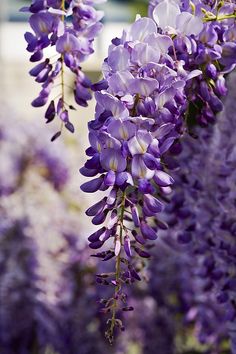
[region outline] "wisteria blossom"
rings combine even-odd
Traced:
[[[38,97],[33,100],[32,105],[35,107],[40,107],[47,104],[47,108],[45,114],[46,123],[50,123],[57,115],[61,122],[60,130],[51,138],[54,140],[60,136],[63,126],[73,133],[74,127],[69,118],[69,110],[75,110],[74,105],[67,101],[66,92],[68,85],[66,78],[66,71],[69,69],[74,76],[73,90],[75,103],[86,108],[87,101],[91,99],[90,87],[92,83],[82,70],[81,65],[93,52],[93,43],[94,39],[98,34],[102,27],[101,20],[103,16],[103,12],[95,9],[93,6],[104,1],[97,1],[51,0],[42,1],[40,0],[34,0],[30,6],[20,9],[31,13],[29,22],[33,32],[25,32],[25,38],[28,44],[27,49],[32,54],[30,58],[30,62],[39,62],[30,71],[30,75],[35,77],[35,81],[41,84],[42,88]],[[55,47],[55,55],[47,58],[46,49],[50,47]],[[60,87],[59,95],[54,99],[52,89],[58,86]]]
[[[150,16],[154,19],[163,32],[172,35],[174,43],[172,57],[176,57],[179,73],[182,69],[187,70],[201,69],[203,73],[194,80],[187,83],[185,89],[188,101],[188,108],[186,112],[186,119],[189,126],[197,123],[201,125],[206,125],[214,121],[217,113],[223,109],[223,105],[220,98],[227,94],[227,89],[224,76],[235,68],[236,64],[235,21],[235,17],[236,5],[230,1],[219,2],[215,1],[180,1],[180,8],[176,1],[168,0],[157,0],[150,2],[149,9]],[[162,13],[167,13],[167,16],[161,16]],[[194,37],[196,30],[199,35]]]
[[[80,264],[88,262],[87,251],[81,252],[80,243],[75,231],[78,225],[75,213],[68,212],[68,203],[59,202],[56,191],[64,190],[69,180],[68,167],[56,153],[45,148],[44,143],[37,139],[31,153],[22,153],[25,145],[19,142],[20,148],[17,152],[11,144],[15,137],[13,132],[4,131],[0,138],[0,143],[4,150],[3,161],[7,154],[11,157],[0,174],[0,193],[3,203],[2,213],[8,214],[12,210],[12,222],[8,232],[4,227],[3,250],[12,232],[22,241],[23,251],[29,249],[30,257],[20,257],[21,247],[15,256],[27,277],[35,279],[28,286],[52,316],[48,324],[53,331],[45,330],[45,323],[35,316],[36,329],[39,333],[35,346],[43,346],[45,332],[58,341],[46,340],[58,353],[75,353],[84,335],[88,334],[84,353],[107,351],[99,331],[104,329],[104,320],[96,314],[95,302],[101,313],[109,316],[106,323],[106,337],[111,344],[117,332],[126,330],[122,319],[127,312],[128,322],[139,321],[141,327],[134,330],[133,339],[141,335],[143,353],[154,352],[147,339],[154,328],[159,337],[151,336],[153,341],[164,354],[177,353],[176,344],[180,340],[182,328],[201,345],[208,354],[221,354],[226,342],[227,350],[230,337],[232,353],[236,351],[235,324],[235,225],[233,213],[235,208],[233,114],[229,117],[226,104],[226,114],[218,118],[217,114],[224,109],[223,98],[227,93],[226,76],[234,70],[236,65],[236,6],[233,1],[177,0],[150,0],[148,17],[141,18],[138,14],[132,25],[123,31],[121,38],[114,37],[102,66],[103,78],[93,85],[81,69],[81,64],[93,51],[93,42],[101,27],[102,12],[94,8],[104,0],[36,0],[22,10],[32,13],[29,20],[32,31],[25,34],[31,61],[37,63],[29,73],[43,86],[39,96],[31,103],[35,108],[47,105],[45,117],[48,124],[57,116],[61,122],[60,128],[51,140],[58,138],[64,126],[73,133],[74,127],[69,118],[69,110],[75,109],[73,103],[67,101],[65,73],[69,70],[74,76],[73,88],[75,103],[85,107],[93,89],[96,102],[95,117],[88,124],[90,147],[85,151],[88,159],[80,170],[81,174],[91,179],[81,185],[82,191],[92,194],[99,191],[100,198],[85,212],[97,229],[88,237],[92,264],[100,259],[104,265],[97,265],[96,282],[102,286],[97,290],[86,281],[89,270],[85,270],[85,279],[80,280]],[[27,242],[30,227],[38,235],[48,228],[49,218],[63,241],[62,249],[51,251],[52,261],[59,265],[62,256],[69,257],[67,266],[57,269],[58,275],[48,293],[39,256],[44,254],[38,240],[38,258]],[[29,176],[34,180],[27,172],[32,160],[39,173],[42,188],[50,191],[48,200],[42,201],[47,215],[40,226],[31,204],[24,200],[25,190],[20,190]],[[150,296],[135,298],[127,286],[136,282],[136,294],[142,293],[141,279],[156,278],[149,286]],[[22,198],[27,210],[26,221],[13,209],[13,198]],[[128,350],[123,340],[118,340],[113,353]],[[51,216],[50,210],[54,210],[54,202],[59,203],[61,214]],[[86,299],[76,280],[90,289]],[[76,314],[80,329],[85,321],[85,331],[75,331]],[[136,305],[141,312],[147,306],[147,314],[131,313]],[[56,56],[49,58],[47,54],[49,47],[54,47]],[[61,92],[54,98],[51,94],[58,84]],[[27,273],[25,262],[33,262],[32,271]],[[166,329],[166,339],[161,341],[161,327]],[[150,331],[144,328],[145,319],[152,324]],[[155,255],[150,267],[145,267],[151,255]],[[99,321],[91,325],[92,315]],[[12,342],[5,336],[2,343]],[[96,335],[98,345],[91,341]],[[175,317],[180,319],[178,330]],[[66,328],[60,325],[60,321],[67,324]]]
[[[183,173],[171,171],[176,180],[174,194],[171,199],[175,207],[174,211],[167,207],[163,217],[170,225],[167,236],[164,231],[159,231],[158,246],[152,249],[152,257],[149,268],[141,273],[147,280],[127,290],[129,301],[135,309],[128,317],[123,310],[123,316],[126,321],[126,331],[122,332],[112,347],[107,344],[103,337],[105,318],[98,310],[98,303],[110,296],[111,291],[110,287],[96,287],[94,283],[94,274],[100,272],[95,267],[96,258],[90,257],[91,251],[83,245],[83,235],[79,234],[81,221],[77,211],[73,213],[74,208],[79,202],[77,196],[68,204],[67,186],[71,184],[68,162],[67,148],[61,140],[51,148],[46,135],[41,139],[36,139],[40,128],[35,122],[26,128],[23,122],[12,117],[8,126],[0,122],[1,140],[1,151],[4,150],[5,166],[19,166],[24,159],[29,161],[22,174],[22,169],[8,170],[8,176],[14,174],[18,183],[0,195],[1,230],[0,247],[1,278],[0,307],[0,346],[4,354],[39,353],[43,350],[63,354],[85,353],[105,353],[120,354],[137,347],[141,354],[155,354],[157,349],[166,354],[172,354],[176,351],[189,353],[193,352],[191,344],[185,342],[187,336],[208,354],[224,353],[223,348],[228,348],[228,335],[234,340],[234,322],[225,320],[224,314],[231,302],[221,303],[227,293],[232,297],[234,292],[226,286],[221,296],[205,286],[212,277],[214,284],[213,289],[218,289],[223,279],[219,280],[216,273],[216,268],[203,260],[208,259],[208,253],[213,255],[216,262],[231,268],[233,258],[224,258],[214,252],[215,246],[210,242],[211,247],[207,246],[209,233],[207,239],[200,238],[205,252],[195,255],[187,240],[192,239],[194,245],[199,236],[201,227],[207,230],[208,215],[202,201],[202,193],[208,193],[198,190],[196,181],[209,181],[199,167],[219,150],[220,157],[215,160],[221,162],[221,152],[231,151],[234,145],[233,114],[235,107],[235,94],[226,103],[226,115],[219,118],[219,127],[199,130],[198,140],[185,136],[183,154],[177,157]],[[46,159],[38,161],[32,147],[32,139],[36,151],[40,148],[58,163],[54,166],[64,166],[68,178],[60,183],[61,197],[57,193],[57,174],[52,175],[53,164],[49,167]],[[227,179],[227,185],[231,186],[230,202],[224,204],[228,211],[233,207],[233,172]],[[210,188],[227,197],[228,192],[218,188],[220,181],[225,181],[225,176],[221,173],[217,178],[217,183]],[[217,227],[218,239],[229,240],[233,245],[234,237],[229,230],[219,234]],[[198,231],[196,238],[190,226],[198,209]],[[207,174],[212,176],[208,183],[214,182],[214,170],[217,166],[213,163]],[[215,222],[225,217],[224,210],[220,209],[220,218],[214,218],[211,230],[215,230]],[[21,147],[15,156],[11,150],[14,141]],[[108,272],[112,271],[112,264],[106,263],[103,271]],[[218,211],[218,203],[211,203],[211,211]],[[135,264],[138,269],[142,268],[141,257]],[[215,149],[221,140],[225,149]],[[230,152],[231,159],[227,162],[234,168],[233,156]],[[196,205],[196,192],[199,196],[200,208]],[[192,215],[186,208],[191,200]],[[228,90],[231,92],[234,81],[233,76]],[[217,139],[211,144],[213,132]],[[190,190],[195,194],[188,196]],[[186,184],[191,187],[186,191]],[[183,229],[183,225],[187,226],[188,230]],[[196,160],[191,159],[194,153]],[[206,219],[199,217],[204,214]],[[228,282],[228,275],[224,280]],[[215,239],[215,233],[211,236]]]
[[[113,39],[103,66],[104,79],[92,87],[96,92],[95,97],[97,102],[95,119],[89,123],[89,133],[90,147],[86,152],[89,158],[80,172],[85,176],[91,177],[99,176],[81,186],[82,190],[89,193],[109,190],[104,198],[87,210],[87,215],[93,217],[92,224],[97,225],[106,224],[89,237],[91,249],[98,249],[106,244],[108,248],[95,255],[105,261],[115,257],[115,271],[98,277],[98,282],[105,285],[111,284],[114,288],[114,296],[105,302],[104,311],[112,313],[107,334],[108,340],[112,341],[115,327],[124,328],[116,313],[120,310],[127,311],[132,310],[132,306],[126,305],[126,298],[122,285],[140,279],[136,262],[137,257],[150,258],[150,242],[157,239],[159,229],[165,229],[169,226],[156,215],[163,210],[166,197],[171,191],[171,186],[174,182],[163,159],[164,155],[171,149],[175,141],[181,137],[184,132],[191,130],[191,126],[199,117],[199,108],[206,115],[213,118],[222,108],[221,96],[226,92],[223,74],[234,69],[234,56],[229,66],[222,63],[220,74],[216,73],[213,91],[212,80],[205,79],[205,66],[212,72],[216,58],[204,54],[203,64],[195,60],[200,53],[202,33],[209,29],[205,18],[194,13],[182,11],[188,8],[186,3],[181,8],[177,2],[162,0],[153,8],[153,19],[137,17],[129,29],[124,31],[122,37]],[[199,90],[205,85],[210,99]],[[231,22],[224,25],[224,31],[232,26]],[[234,10],[231,6],[228,10],[230,15]],[[218,43],[214,49],[220,51]],[[192,111],[196,104],[196,112]],[[214,26],[216,18],[212,19]]]
[[[225,102],[225,110],[219,118],[218,124],[212,128],[205,131],[198,129],[196,133],[197,139],[186,137],[182,144],[182,152],[178,159],[180,170],[176,175],[176,186],[171,202],[167,207],[167,221],[171,225],[170,230],[173,243],[177,241],[182,245],[182,250],[195,260],[195,270],[193,274],[198,285],[199,299],[205,296],[211,299],[212,304],[221,311],[224,331],[232,342],[232,353],[235,353],[235,327],[236,323],[235,300],[235,237],[234,228],[235,190],[234,186],[235,174],[235,148],[234,127],[235,93],[233,89],[235,74],[230,79],[229,94]],[[200,341],[204,343],[211,341],[214,343],[217,332],[214,325],[206,331],[202,312],[197,308],[188,315],[194,319],[197,315],[202,323],[196,331]]]

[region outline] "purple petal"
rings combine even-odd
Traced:
[[[53,100],[52,100],[49,105],[45,113],[45,117],[47,120],[47,122],[51,122],[54,118],[56,113],[55,109],[55,105]]]
[[[110,148],[112,149],[105,149],[101,152],[100,157],[100,162],[102,166],[106,171],[110,171],[111,170],[115,172],[123,172],[126,168],[127,162],[126,164],[126,159],[122,156],[121,151],[114,149]]]
[[[60,114],[61,115],[59,115],[61,120],[64,122],[68,122],[69,121],[69,117],[68,112],[67,110],[63,110]]]
[[[89,193],[93,193],[99,190],[99,189],[103,182],[103,177],[101,176],[97,178],[85,183],[80,186],[82,187],[80,187],[82,191]]]
[[[160,148],[160,153],[163,154],[168,151],[173,144],[176,139],[176,137],[170,137],[166,139],[162,144]]]
[[[188,36],[193,35],[198,35],[202,30],[204,26],[201,19],[195,16],[194,16],[188,12],[183,12],[177,16],[176,21],[176,28],[183,34]]]
[[[120,254],[121,248],[121,244],[120,239],[118,236],[115,241],[115,249],[114,250],[115,256],[118,256]]]
[[[141,42],[145,39],[147,35],[157,32],[157,28],[155,22],[152,20],[148,18],[140,18],[134,22],[131,27],[128,34],[128,38],[126,39],[133,41],[137,41]]]
[[[148,78],[135,78],[137,79],[133,79],[129,85],[129,92],[132,94],[137,94],[137,93],[145,97],[149,97],[153,92],[154,90],[158,88],[158,82],[156,79]]]
[[[135,177],[143,179],[150,179],[153,177],[154,173],[154,171],[148,169],[143,160],[142,155],[135,155],[132,159],[131,169],[132,171],[132,175]]]
[[[151,170],[155,170],[159,165],[159,162],[158,164],[156,158],[151,155],[152,154],[146,153],[143,155],[143,160],[146,166]]]
[[[128,257],[131,257],[132,255],[130,244],[130,240],[128,236],[126,235],[124,238],[124,248],[125,252]]]
[[[138,131],[137,134],[128,141],[128,147],[130,152],[132,156],[139,154],[144,154],[147,150],[152,141],[152,137],[150,133],[143,131]]]
[[[138,227],[140,226],[140,223],[138,210],[136,206],[132,206],[131,208],[132,218],[135,226]]]
[[[31,26],[34,31],[38,37],[41,37],[47,35],[53,31],[53,28],[54,16],[48,13],[42,12],[38,13],[36,13],[31,16],[29,20]]]
[[[114,72],[119,71],[123,71],[129,68],[129,62],[130,56],[129,51],[121,45],[120,46],[114,47],[114,49],[109,53],[108,60],[108,64],[112,70]]]
[[[97,169],[89,169],[85,167],[83,167],[80,169],[80,173],[84,176],[89,177],[93,177],[97,175],[98,171]]]
[[[128,140],[135,135],[136,129],[135,124],[131,122],[128,121],[114,120],[108,125],[107,130],[112,136],[119,140]]]
[[[111,230],[116,224],[118,220],[117,211],[115,210],[113,211],[112,212],[110,218],[108,221],[107,226],[108,230]]]
[[[110,193],[107,198],[107,201],[106,202],[108,206],[112,206],[115,202],[117,197],[117,191],[116,189],[112,189],[110,192]]]
[[[106,210],[98,214],[93,217],[92,222],[95,225],[99,225],[103,223],[105,221],[107,214],[108,211]]]
[[[42,59],[43,57],[43,53],[42,51],[38,51],[36,52],[30,57],[30,61],[32,62],[36,62]]]
[[[32,101],[31,105],[34,107],[39,107],[43,106],[47,103],[48,97],[44,97],[40,96],[38,97]]]
[[[151,240],[155,240],[157,239],[157,235],[155,231],[154,232],[153,228],[146,224],[146,222],[142,221],[141,224],[141,232],[144,237],[145,238]]]
[[[143,245],[147,242],[146,241],[141,234],[137,234],[137,233],[133,231],[132,233],[136,241],[142,245]]]
[[[139,43],[134,46],[132,51],[131,58],[132,63],[141,66],[145,65],[151,62],[159,62],[160,58],[160,54],[161,54],[158,48],[154,48],[148,44],[146,43]],[[145,94],[145,96],[148,96],[145,91],[149,92],[153,92],[156,87],[157,89],[158,85],[157,80],[153,80],[154,86],[147,85],[148,81],[147,79],[147,82],[144,78],[143,85],[143,90]],[[137,81],[138,88],[142,89],[141,81],[139,85],[138,80],[134,80]],[[152,80],[149,81],[152,82]],[[134,85],[133,88],[135,87]]]
[[[110,170],[105,176],[104,180],[104,184],[107,186],[114,186],[116,179],[116,173],[114,171]]]
[[[141,178],[138,183],[138,188],[139,192],[143,193],[144,194],[151,194],[155,192],[155,190],[151,183],[148,180]]]
[[[175,28],[176,24],[176,19],[179,14],[180,14],[180,10],[179,6],[175,3],[171,1],[167,0],[165,0],[161,2],[154,8],[153,13],[153,17],[159,28],[160,27],[163,31],[166,27],[170,27]]]
[[[106,198],[103,198],[103,199],[95,204],[91,207],[86,210],[86,215],[89,216],[95,216],[97,214],[102,212],[106,204]]]
[[[89,247],[92,249],[97,249],[103,246],[104,242],[103,242],[99,240],[94,242],[93,242],[89,244]]]
[[[94,242],[99,240],[99,238],[106,230],[105,226],[104,228],[103,226],[102,228],[98,230],[89,236],[88,239],[90,242]]]
[[[75,129],[74,130],[74,126],[71,122],[67,121],[65,124],[66,129],[70,131],[72,133],[74,133]]]
[[[75,37],[72,33],[66,32],[64,35],[59,38],[56,44],[56,49],[58,53],[72,53],[80,50],[80,44],[77,37]]]
[[[163,203],[162,203],[156,198],[149,194],[145,194],[144,197],[144,203],[152,212],[157,213],[161,212],[163,208]]]
[[[138,255],[143,258],[150,258],[150,254],[147,252],[137,247],[134,247],[135,250]]]
[[[158,171],[156,171],[154,177],[153,177],[156,184],[162,187],[166,187],[172,185],[174,183],[174,179],[169,175],[165,172],[160,170]]]

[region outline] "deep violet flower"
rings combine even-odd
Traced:
[[[81,68],[81,63],[87,59],[93,52],[93,43],[94,39],[98,34],[102,26],[100,21],[103,16],[103,12],[95,10],[94,6],[98,1],[89,1],[84,0],[78,2],[73,0],[67,1],[63,0],[57,1],[52,1],[48,0],[40,1],[33,1],[29,7],[24,7],[21,11],[26,11],[31,13],[29,20],[33,33],[29,32],[25,32],[25,38],[27,42],[27,49],[31,54],[30,62],[41,62],[30,70],[30,75],[35,77],[35,81],[41,84],[42,88],[38,97],[33,100],[32,105],[35,107],[40,107],[45,105],[51,100],[45,113],[46,123],[50,122],[57,116],[61,121],[61,126],[59,131],[52,137],[52,141],[59,137],[63,126],[72,133],[74,132],[74,125],[70,122],[68,110],[75,109],[72,104],[67,102],[65,91],[66,86],[65,77],[65,72],[68,68],[74,75],[74,83],[73,90],[75,102],[79,105],[83,106],[87,106],[87,101],[91,99],[90,88],[91,84],[90,80],[86,77]],[[44,58],[44,49],[54,45],[57,58]],[[61,90],[59,98],[54,99],[51,95],[52,89],[59,84]],[[66,20],[72,15],[72,22]]]
[[[213,21],[213,25],[204,23],[205,18],[192,13],[192,5],[187,2],[180,4],[170,0],[163,0],[158,3],[153,12],[153,19],[138,17],[128,30],[124,31],[121,38],[113,40],[103,66],[104,79],[95,87],[96,109],[95,119],[89,123],[89,133],[90,147],[86,152],[89,158],[81,170],[82,175],[95,178],[80,187],[85,192],[108,191],[106,205],[102,202],[103,207],[93,217],[92,222],[96,225],[101,225],[105,222],[105,229],[101,228],[101,234],[89,238],[91,249],[97,249],[107,244],[108,250],[97,253],[97,257],[107,260],[115,257],[116,271],[108,275],[104,281],[99,278],[99,283],[115,286],[114,296],[108,301],[109,305],[103,310],[112,314],[106,334],[109,340],[113,341],[114,327],[120,327],[120,321],[115,315],[122,305],[123,294],[122,283],[133,283],[136,279],[129,270],[129,267],[136,267],[136,258],[133,254],[146,258],[150,258],[150,246],[149,241],[157,238],[159,228],[166,228],[166,224],[159,220],[156,214],[161,212],[166,197],[171,191],[171,186],[174,181],[163,161],[165,154],[170,150],[175,148],[175,143],[192,124],[189,117],[195,121],[199,118],[199,109],[209,121],[214,119],[215,114],[222,110],[221,94],[225,91],[223,81],[218,82],[218,90],[214,89],[212,81],[204,82],[205,78],[203,63],[210,64],[221,58],[222,48],[214,42],[219,36],[214,27],[219,23]],[[200,38],[209,27],[213,48],[201,43]],[[218,80],[218,70],[208,66],[208,72],[212,80]],[[232,70],[234,63],[231,67],[225,66],[220,72],[219,78],[226,71]],[[110,194],[117,196],[110,204]],[[110,222],[116,210],[115,222]],[[191,111],[197,100],[196,111]],[[154,216],[157,222],[152,222]],[[230,53],[234,50],[230,46]]]
[[[161,162],[161,156],[168,150],[175,140],[182,133],[183,125],[182,115],[185,99],[183,89],[189,73],[185,71],[185,77],[180,77],[169,59],[168,49],[172,46],[172,39],[164,35],[158,34],[155,22],[147,18],[137,18],[136,22],[123,35],[118,45],[112,44],[109,49],[109,55],[104,64],[104,77],[108,84],[107,90],[98,91],[95,95],[97,102],[95,120],[89,123],[89,137],[91,146],[87,151],[89,159],[81,170],[82,175],[90,176],[101,175],[82,185],[81,189],[86,192],[93,192],[110,188],[107,199],[101,200],[102,212],[99,207],[97,213],[93,218],[92,222],[97,225],[106,221],[107,225],[101,236],[95,237],[90,237],[90,248],[97,249],[114,239],[114,247],[104,252],[104,260],[111,251],[117,262],[121,262],[122,266],[116,276],[106,279],[107,283],[116,284],[115,297],[111,299],[109,308],[114,314],[107,337],[112,341],[114,327],[121,323],[114,317],[118,307],[118,303],[122,303],[123,293],[120,286],[124,282],[132,282],[137,279],[129,269],[135,267],[133,254],[146,258],[150,256],[148,249],[148,240],[153,240],[157,238],[157,229],[155,225],[149,224],[148,219],[161,211],[164,206],[158,197],[154,198],[152,194],[172,185],[173,179],[164,171]],[[115,210],[117,210],[115,221],[111,221]],[[129,213],[134,217],[134,228]],[[142,245],[138,242],[139,238],[143,239]],[[199,75],[200,71],[189,75]],[[91,208],[86,212],[91,215]],[[110,198],[114,193],[116,198]],[[155,51],[152,50],[155,42]]]
[[[234,129],[235,93],[234,86],[235,72],[229,79],[229,94],[225,101],[225,110],[218,118],[218,123],[213,127],[195,130],[196,139],[186,136],[182,142],[182,152],[178,157],[179,171],[175,177],[175,188],[170,203],[166,209],[167,222],[169,223],[168,240],[169,245],[175,245],[179,242],[178,250],[195,260],[193,279],[198,285],[199,299],[206,298],[211,299],[212,306],[221,314],[217,321],[210,320],[206,328],[205,313],[196,306],[195,312],[191,310],[186,318],[197,319],[196,333],[201,343],[213,343],[217,353],[221,353],[220,340],[218,329],[220,329],[220,321],[224,323],[223,330],[225,338],[231,339],[231,351],[235,353],[235,326],[236,322],[235,299],[235,267],[236,263],[235,254],[235,161],[235,142]]]

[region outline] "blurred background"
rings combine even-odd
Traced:
[[[193,284],[186,285],[191,276],[191,267],[186,258],[179,259],[178,255],[169,253],[165,247],[158,249],[150,268],[143,273],[145,281],[133,289],[130,304],[135,307],[135,312],[127,315],[125,320],[127,329],[117,340],[114,346],[110,347],[103,338],[107,318],[99,313],[98,299],[106,295],[106,289],[94,286],[97,263],[86,246],[86,238],[93,231],[90,220],[83,213],[93,201],[93,196],[83,195],[79,187],[83,180],[79,173],[79,167],[83,165],[86,157],[84,152],[88,145],[87,136],[87,122],[93,118],[95,102],[91,101],[88,108],[78,108],[73,114],[72,120],[76,128],[75,135],[64,131],[63,137],[51,144],[50,139],[55,129],[54,125],[46,126],[44,120],[44,107],[35,109],[29,104],[37,95],[41,87],[27,73],[32,67],[23,34],[29,30],[26,13],[18,13],[18,9],[28,4],[26,0],[0,0],[0,6],[0,215],[0,354],[172,354],[219,353],[216,348],[222,342],[222,354],[228,352],[224,329],[217,327],[217,333],[210,327],[211,323],[220,319],[222,315],[206,306],[201,309],[205,316],[203,322],[192,321],[197,317],[193,304],[188,302],[193,290]],[[94,45],[95,53],[81,66],[94,83],[101,78],[100,68],[112,38],[121,35],[123,28],[135,19],[136,13],[147,15],[147,1],[143,0],[117,1],[110,0],[101,6],[105,13],[104,28]],[[201,341],[197,341],[193,333],[199,334],[203,336]],[[187,320],[185,315],[191,308],[192,312]]]

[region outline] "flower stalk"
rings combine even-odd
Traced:
[[[112,344],[114,336],[114,331],[116,324],[116,316],[118,309],[119,311],[118,303],[119,293],[121,289],[121,278],[120,280],[121,274],[121,249],[116,257],[116,264],[115,266],[116,270],[115,275],[116,283],[114,295],[113,299],[112,314],[110,329],[107,332],[108,339],[111,344]],[[126,192],[124,191],[122,195],[120,210],[120,216],[119,223],[120,221],[119,241],[122,247],[123,245],[123,236],[124,224],[123,226],[124,221],[125,205],[126,196]]]
[[[222,16],[218,16],[208,17],[203,18],[203,22],[221,21],[231,19],[236,19],[236,13],[231,14]]]
[[[102,285],[115,287],[114,296],[100,302],[104,307],[101,311],[112,316],[108,321],[109,328],[105,335],[109,341],[113,341],[115,327],[124,328],[121,320],[116,317],[118,310],[131,311],[131,307],[126,306],[120,284],[131,284],[141,279],[137,262],[138,257],[148,259],[151,255],[152,242],[158,239],[158,229],[167,229],[168,225],[158,218],[171,192],[174,181],[168,172],[173,169],[171,156],[166,158],[166,154],[179,154],[180,140],[185,132],[193,132],[192,127],[198,124],[206,126],[214,121],[217,113],[223,109],[222,97],[227,93],[224,76],[235,67],[235,45],[231,39],[233,35],[230,20],[226,25],[217,20],[225,15],[220,10],[214,13],[218,26],[222,26],[221,34],[213,21],[209,25],[202,22],[202,14],[197,1],[183,1],[179,6],[175,0],[152,0],[152,18],[137,18],[128,30],[123,33],[122,37],[113,39],[108,56],[103,63],[104,73],[103,80],[94,85],[95,96],[97,104],[95,118],[89,124],[89,136],[90,146],[86,151],[88,158],[81,170],[81,174],[92,179],[81,186],[82,191],[89,193],[99,191],[108,191],[104,197],[86,211],[87,216],[91,216],[93,225],[101,225],[99,229],[89,236],[90,248],[97,251],[94,256],[104,261],[114,261],[115,272],[97,275],[97,282]],[[115,244],[114,248],[109,247],[111,239]]]

